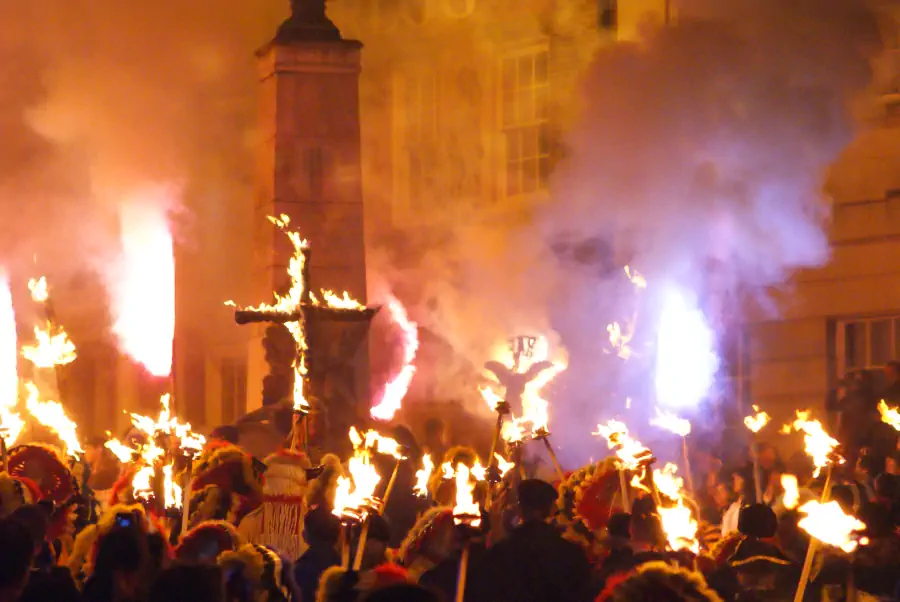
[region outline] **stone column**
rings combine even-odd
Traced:
[[[257,154],[256,196],[254,209],[255,299],[270,300],[273,290],[287,288],[286,269],[292,250],[286,237],[266,220],[269,215],[287,214],[311,245],[310,276],[315,293],[321,288],[346,291],[365,304],[366,284],[360,154],[359,80],[361,43],[344,39],[325,14],[324,0],[293,0],[291,17],[281,25],[274,39],[258,52],[259,66],[261,139]],[[261,382],[266,370],[261,342],[266,325],[259,325],[250,344],[248,374],[248,410],[261,404]],[[365,392],[369,376],[365,356],[358,365],[359,392]]]

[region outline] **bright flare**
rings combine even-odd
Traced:
[[[691,423],[686,419],[681,418],[673,413],[666,412],[657,407],[656,411],[658,415],[650,420],[651,425],[659,427],[670,431],[685,438],[691,431]]]
[[[40,394],[37,386],[32,382],[26,382],[25,386],[28,392],[26,403],[26,409],[34,418],[37,422],[54,432],[64,445],[66,453],[76,459],[84,452],[78,440],[77,433],[77,424],[68,417],[62,405],[55,401],[40,401]]]
[[[799,527],[818,540],[828,545],[839,548],[848,553],[853,552],[857,547],[857,542],[852,536],[853,532],[860,531],[866,528],[865,524],[856,518],[845,513],[836,501],[831,501],[823,504],[818,501],[813,500],[800,507],[799,512],[807,515],[798,521]]]
[[[597,431],[591,434],[603,436],[607,441],[609,449],[614,449],[617,457],[621,460],[625,467],[632,470],[638,468],[642,459],[649,455],[650,451],[639,442],[631,437],[625,424],[616,420],[610,420],[606,425],[598,424]]]
[[[818,476],[823,468],[832,462],[833,454],[839,445],[839,442],[826,433],[820,421],[816,420],[809,420],[811,412],[796,410],[797,417],[790,426],[796,431],[804,432],[805,451],[812,459],[815,466],[814,477]],[[838,463],[843,463],[842,457]]]
[[[24,426],[24,422],[14,410],[18,402],[18,375],[17,370],[18,352],[18,346],[15,316],[9,279],[5,273],[0,269],[0,433],[7,447],[11,447],[15,442]]]
[[[677,289],[667,289],[658,327],[655,385],[658,402],[665,407],[696,407],[707,396],[713,385],[719,366],[719,359],[716,352],[716,336],[702,311],[698,306],[696,296]]]
[[[434,471],[435,467],[430,454],[424,454],[422,458],[422,468],[415,472],[416,482],[414,488],[415,494],[420,497],[424,498],[428,496],[428,483]]]
[[[28,287],[31,294],[32,300],[38,303],[43,303],[47,301],[49,297],[49,289],[46,277],[42,276],[37,279],[30,279],[28,283]]]
[[[770,420],[770,416],[765,412],[760,410],[759,406],[754,404],[752,408],[755,413],[754,415],[746,416],[744,419],[745,426],[752,432],[756,433],[766,426]]]
[[[391,297],[388,301],[386,306],[393,323],[399,327],[402,333],[403,343],[403,363],[399,372],[385,385],[380,401],[371,409],[370,414],[374,419],[384,421],[391,420],[400,408],[403,399],[408,391],[412,379],[417,369],[413,364],[419,347],[418,330],[417,324],[411,321],[403,305],[396,298]]]
[[[154,376],[167,377],[172,370],[172,348],[175,324],[175,271],[173,243],[165,208],[171,206],[171,190],[160,186],[121,206],[122,260],[121,272],[112,284],[111,308],[114,315],[113,330],[119,340],[122,350],[142,365]]]
[[[782,502],[785,509],[790,510],[796,508],[799,502],[799,493],[797,477],[791,474],[782,474],[780,480],[784,493]]]

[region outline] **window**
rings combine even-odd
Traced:
[[[887,363],[900,357],[900,316],[886,316],[842,321],[837,324],[837,350],[840,375],[846,374],[848,371],[881,367]]]
[[[439,179],[440,167],[436,150],[438,143],[438,76],[432,72],[406,74],[401,77],[401,105],[403,129],[403,149],[401,159],[405,159],[406,167],[408,171],[408,194],[410,207],[426,207],[433,203],[439,192]]]
[[[222,423],[228,424],[233,422],[245,412],[246,406],[247,378],[247,367],[246,362],[240,359],[226,358],[222,360],[221,369],[222,415]]]
[[[598,25],[601,30],[612,31],[616,31],[618,20],[618,0],[598,0]]]
[[[505,141],[505,195],[510,196],[533,193],[546,187],[550,166],[548,107],[549,82],[548,77],[548,52],[543,50],[505,58],[501,66],[502,103],[501,110],[501,120]]]

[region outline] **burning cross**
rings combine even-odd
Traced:
[[[310,248],[308,242],[300,237],[299,232],[288,229],[290,222],[288,215],[268,219],[288,236],[294,248],[294,253],[289,262],[287,272],[291,279],[291,287],[285,295],[275,294],[276,302],[272,305],[265,304],[251,308],[238,308],[235,312],[235,322],[240,325],[251,323],[277,323],[285,325],[291,333],[296,346],[296,356],[293,363],[295,378],[293,397],[293,408],[296,413],[305,416],[309,411],[309,405],[303,393],[309,391],[310,353],[311,345],[308,326],[321,320],[329,320],[341,322],[361,322],[370,320],[379,309],[366,307],[352,299],[345,292],[341,297],[326,289],[321,292],[323,299],[319,300],[311,291],[309,272]]]

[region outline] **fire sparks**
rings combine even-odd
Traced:
[[[33,363],[37,368],[52,368],[58,365],[65,365],[74,361],[77,357],[75,345],[68,337],[66,332],[52,324],[48,321],[43,328],[38,326],[34,327],[35,345],[23,345],[22,350],[22,356]]]
[[[793,430],[804,432],[805,451],[811,458],[815,466],[814,476],[818,476],[823,468],[833,461],[835,452],[839,445],[838,441],[831,437],[824,429],[820,421],[816,420],[810,420],[810,412],[797,410],[796,414],[797,418],[792,423]],[[842,457],[838,462],[843,463]]]
[[[597,429],[593,434],[603,436],[607,441],[609,448],[615,450],[616,455],[627,469],[636,469],[640,464],[641,460],[649,455],[650,451],[639,442],[631,437],[625,424],[616,420],[610,420],[606,425],[598,424]]]
[[[791,474],[782,474],[780,480],[784,493],[782,503],[786,510],[791,510],[796,508],[799,502],[799,493],[797,477]]]
[[[853,552],[859,544],[853,537],[853,533],[865,529],[866,525],[855,517],[846,514],[835,500],[825,503],[814,500],[800,506],[799,512],[807,515],[798,521],[799,527],[818,540],[828,545],[839,548],[848,553]]]
[[[112,309],[115,317],[113,329],[119,340],[124,352],[140,363],[154,376],[165,377],[170,374],[172,366],[172,347],[175,324],[175,274],[173,241],[164,207],[171,205],[171,191],[164,187],[146,192],[146,197],[122,205],[120,217],[122,234],[122,268],[112,285]]]
[[[651,425],[666,429],[682,437],[686,437],[691,431],[691,424],[689,420],[681,418],[673,413],[666,412],[656,407],[657,416],[650,421]]]
[[[885,401],[881,400],[878,405],[878,410],[881,416],[882,421],[890,425],[896,430],[900,430],[900,411],[895,407],[889,407]]]
[[[482,480],[474,471],[464,464],[460,463],[456,467],[454,476],[456,488],[455,505],[453,509],[454,521],[458,524],[464,523],[472,527],[479,527],[481,523],[481,510],[474,498],[475,481]]]
[[[15,317],[9,280],[4,272],[0,269],[0,434],[8,448],[12,446],[21,432],[24,422],[14,410],[18,402],[18,378],[17,367],[18,347]]]
[[[372,462],[371,447],[365,444],[367,439],[362,437],[354,427],[350,429],[350,439],[354,446],[354,452],[348,463],[349,476],[342,475],[338,478],[333,511],[336,516],[343,518],[363,519],[368,513],[370,508],[376,505],[375,492],[381,478]]]
[[[744,419],[745,426],[752,432],[757,433],[768,424],[771,418],[766,412],[760,410],[758,406],[754,404],[752,408],[755,413],[754,415],[746,416]]]
[[[40,424],[53,431],[64,445],[67,454],[77,459],[84,451],[77,438],[77,424],[68,417],[62,405],[55,401],[39,401],[40,394],[37,386],[31,382],[26,382],[25,386],[28,392],[26,403],[26,409]]]
[[[398,326],[402,333],[403,355],[403,362],[400,371],[385,385],[381,399],[369,412],[374,419],[384,421],[391,420],[400,408],[402,401],[408,390],[416,369],[413,363],[416,357],[419,345],[417,324],[411,321],[403,305],[396,298],[392,297],[387,301],[387,309],[394,324]],[[358,308],[364,307],[358,304]]]
[[[424,498],[428,496],[428,483],[434,471],[435,466],[431,457],[430,454],[424,454],[422,458],[422,468],[416,471],[415,475],[416,479],[414,490],[417,496]]]
[[[495,452],[494,457],[497,460],[499,473],[501,478],[505,477],[508,472],[515,467],[515,463],[508,461],[499,454]]]

